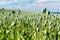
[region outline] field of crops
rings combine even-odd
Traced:
[[[0,40],[60,40],[60,17],[59,19],[60,15],[60,14],[50,14],[49,12],[45,13],[41,12],[39,13],[35,12],[31,12],[18,10],[10,10],[2,8],[1,10],[0,8]]]

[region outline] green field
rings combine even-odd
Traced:
[[[35,12],[20,10],[6,9],[2,8],[1,10],[0,8],[0,40],[60,40],[60,14],[51,14],[50,12],[50,15],[47,11],[46,13],[42,12]]]

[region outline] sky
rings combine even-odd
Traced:
[[[52,12],[60,12],[60,0],[0,0],[0,8],[7,8],[11,9],[9,8],[14,9],[27,10],[39,12],[44,8],[46,7],[47,9],[48,10]]]

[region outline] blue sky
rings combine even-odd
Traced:
[[[60,12],[60,0],[0,0],[0,8],[8,8],[19,9],[24,10],[37,11],[38,12],[42,10],[42,8],[46,7],[47,9],[48,10],[52,12]]]

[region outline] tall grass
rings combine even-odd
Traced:
[[[19,12],[16,13],[16,11],[13,11],[9,13],[7,12],[7,13],[3,13],[3,12],[1,13],[1,18],[0,18],[0,40],[60,40],[60,18],[58,17],[58,14],[57,15],[54,15],[54,14],[50,14],[50,12],[46,13],[46,12],[43,12],[43,13],[38,13],[36,15],[34,14],[33,15],[27,15],[23,17],[20,10],[19,10]],[[48,14],[49,13],[49,14]]]

